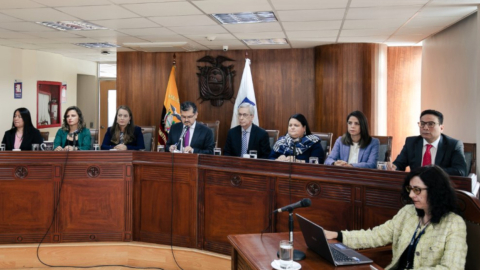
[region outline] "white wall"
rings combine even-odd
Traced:
[[[480,104],[477,100],[478,87],[477,82],[477,53],[479,46],[477,40],[477,14],[474,14],[424,41],[422,60],[422,89],[421,106],[422,110],[433,109],[441,111],[444,115],[444,133],[465,142],[473,143],[477,142],[477,127],[479,123],[480,116],[477,112]]]
[[[62,105],[62,116],[67,107],[77,104],[77,74],[83,74],[97,76],[97,64],[93,62],[68,58],[61,55],[45,52],[26,50],[4,47],[0,46],[0,99],[1,105],[0,109],[3,116],[0,120],[0,132],[3,132],[11,128],[13,112],[16,108],[25,107],[29,109],[31,113],[34,125],[36,125],[36,116],[37,98],[36,89],[37,81],[54,81],[67,83],[67,102]],[[23,95],[22,99],[14,99],[13,90],[14,80],[21,80],[23,84]],[[48,128],[41,131],[50,131],[50,138],[52,141],[58,128]]]

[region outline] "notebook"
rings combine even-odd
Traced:
[[[300,215],[296,214],[299,223],[306,243],[309,248],[336,266],[347,265],[351,265],[373,263],[372,260],[354,250],[340,243],[335,243],[329,244],[325,235],[323,228]]]

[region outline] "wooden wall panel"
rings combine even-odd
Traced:
[[[290,49],[286,50],[247,50],[251,63],[251,69],[258,107],[260,126],[266,129],[279,129],[281,134],[286,133],[288,117],[295,113],[303,113],[308,119],[313,130],[317,130],[315,126],[315,105],[313,101],[315,96],[314,75],[314,49]],[[223,148],[227,133],[230,128],[235,98],[238,91],[245,63],[245,51],[202,51],[200,52],[176,53],[176,81],[181,102],[189,100],[195,102],[199,109],[198,121],[209,121],[220,120],[219,146]],[[168,78],[172,65],[173,53],[158,53],[122,52],[117,54],[117,103],[131,106],[136,125],[154,125],[158,127],[160,121]],[[225,101],[221,107],[213,107],[208,100],[201,103],[198,85],[197,66],[206,65],[195,61],[206,55],[215,56],[221,55],[236,60],[231,62],[225,62],[224,65],[233,65],[236,72],[234,79],[235,96],[231,101]]]
[[[393,137],[392,155],[391,156],[393,161],[400,152],[405,142],[405,138],[409,136],[414,136],[419,134],[419,129],[416,123],[419,121],[419,116],[421,112],[421,71],[422,47],[417,46],[413,47],[389,47],[387,53],[387,99],[387,134]]]
[[[372,108],[372,98],[376,81],[375,68],[377,56],[379,52],[379,44],[335,44],[320,46],[315,48],[315,81],[316,93],[315,102],[316,106],[315,111],[317,116],[315,126],[318,127],[316,131],[327,132],[334,132],[334,139],[346,132],[346,118],[349,113],[355,110],[360,110],[366,115],[369,121],[370,130],[372,129],[375,119]]]

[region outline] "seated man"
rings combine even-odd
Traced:
[[[450,175],[466,176],[466,163],[463,148],[463,143],[446,135],[442,134],[443,130],[443,113],[433,110],[426,110],[421,113],[419,125],[420,129],[420,136],[407,137],[403,149],[391,166],[393,170],[399,170],[404,171],[408,165],[412,171],[417,168],[434,164],[439,166]]]
[[[188,153],[213,154],[213,150],[215,145],[211,129],[202,124],[195,122],[198,115],[196,104],[188,101],[181,104],[180,108],[181,122],[173,125],[171,127],[166,145],[166,152],[172,152],[177,149],[180,150],[183,146],[183,152]],[[179,144],[180,139],[182,139],[182,145]]]
[[[257,157],[267,159],[271,151],[268,134],[265,130],[252,123],[253,121],[255,111],[253,106],[249,103],[243,103],[239,105],[238,113],[238,117],[240,125],[229,130],[224,151],[224,155],[229,156],[238,156],[242,158],[243,154],[248,154],[250,150],[257,150]]]

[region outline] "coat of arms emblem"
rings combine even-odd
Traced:
[[[218,56],[215,58],[211,56],[206,56],[196,61],[199,62],[205,62],[211,64],[211,66],[197,66],[200,72],[197,74],[199,78],[199,82],[200,98],[202,101],[209,100],[213,106],[219,107],[224,104],[224,100],[231,100],[234,94],[233,83],[233,77],[235,76],[235,72],[233,69],[234,65],[225,66],[221,64],[226,61],[233,61],[235,60],[222,56]]]

